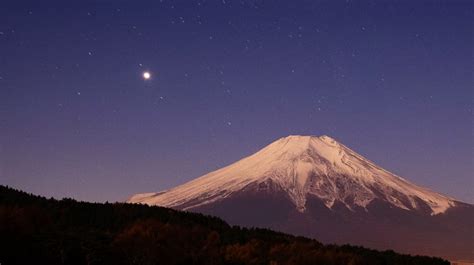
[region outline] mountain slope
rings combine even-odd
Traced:
[[[419,209],[424,206],[428,206],[431,210],[431,214],[440,214],[455,204],[456,200],[415,185],[379,167],[365,158],[327,136],[316,137],[308,136],[289,136],[276,141],[254,154],[228,166],[200,177],[185,184],[164,192],[158,193],[136,194],[128,202],[183,208],[187,210],[223,199],[251,184],[261,184],[270,181],[285,191],[297,209],[304,213],[308,193],[324,201],[325,205],[330,208],[337,202],[342,203],[351,210],[355,206],[364,208],[372,201],[377,198],[403,209]]]
[[[357,244],[380,249],[394,249],[407,253],[433,255],[441,255],[448,258],[474,259],[473,237],[474,207],[470,205],[411,183],[406,180],[387,171],[328,136],[288,136],[272,143],[254,154],[223,168],[210,173],[177,187],[157,193],[138,194],[131,197],[129,202],[163,206],[218,216],[233,224],[248,226],[266,227],[298,235],[314,237],[328,243],[346,243]]]

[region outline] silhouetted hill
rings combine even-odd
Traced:
[[[328,264],[365,264],[404,264],[450,264],[446,261],[439,258],[403,255],[390,251],[378,251],[352,246],[323,245],[317,241],[301,237],[297,237],[264,229],[249,229],[230,226],[219,218],[194,213],[182,212],[166,208],[118,203],[94,203],[80,202],[70,199],[56,200],[32,195],[0,185],[0,263],[9,265],[20,264],[145,264],[231,264]]]

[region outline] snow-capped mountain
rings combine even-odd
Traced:
[[[314,237],[325,242],[360,244],[381,249],[389,248],[404,252],[462,258],[474,258],[473,234],[474,210],[473,206],[414,184],[382,168],[328,136],[289,136],[277,140],[257,152],[230,165],[171,189],[155,193],[136,194],[130,198],[128,202],[156,205],[204,213],[218,216],[233,224],[266,227],[290,233]]]
[[[256,153],[228,166],[205,175],[175,188],[159,193],[148,193],[134,195],[129,202],[180,208],[187,210],[224,199],[252,184],[261,184],[270,181],[286,192],[291,201],[299,211],[304,212],[307,196],[312,195],[321,199],[328,208],[332,207],[336,201],[343,203],[347,208],[360,207],[364,208],[376,198],[386,201],[392,205],[403,209],[410,210],[419,208],[421,203],[428,205],[432,214],[442,213],[455,204],[453,199],[413,184],[383,169],[350,149],[327,136],[288,136],[272,143]]]

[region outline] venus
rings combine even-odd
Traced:
[[[143,78],[146,80],[147,80],[151,78],[151,76],[150,72],[146,71],[148,72],[144,72],[143,74]]]

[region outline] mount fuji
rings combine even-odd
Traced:
[[[313,237],[327,243],[356,244],[379,249],[392,249],[406,253],[442,256],[446,258],[465,259],[474,259],[474,206],[414,184],[382,168],[328,136],[289,136],[277,140],[259,151],[232,164],[176,187],[162,192],[137,194],[131,197],[128,202],[155,205],[219,216],[231,224],[264,227],[298,235]]]

